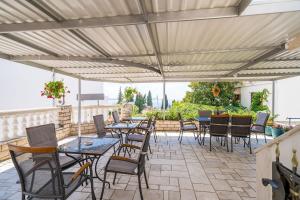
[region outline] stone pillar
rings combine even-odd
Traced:
[[[59,106],[60,110],[59,111],[59,117],[58,115],[59,121],[59,128],[70,128],[71,126],[71,118],[72,106],[70,105],[65,105],[63,106]]]

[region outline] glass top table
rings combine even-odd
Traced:
[[[109,125],[108,125],[104,128],[109,129],[128,129],[126,130],[134,129],[138,127],[139,123],[114,123]]]
[[[101,156],[121,140],[118,138],[103,138],[83,137],[79,137],[67,143],[63,144],[58,147],[59,152],[63,153],[76,154],[81,154],[92,155]]]
[[[94,166],[94,170],[93,174],[94,174],[93,178],[97,178],[101,181],[103,182],[104,180],[100,177],[98,173],[97,166],[101,156],[102,156],[109,150],[117,144],[121,140],[118,138],[106,138],[86,137],[77,137],[77,138],[71,141],[61,145],[57,148],[59,153],[64,153],[68,156],[76,160],[80,163],[89,162],[91,162],[91,166]],[[77,159],[71,154],[81,154],[82,158],[81,159]],[[107,181],[104,182],[107,183],[110,188],[110,183]]]
[[[126,121],[132,121],[133,122],[144,121],[148,119],[147,117],[130,117],[123,120]]]

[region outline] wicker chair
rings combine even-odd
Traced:
[[[117,175],[117,173],[124,174],[132,175],[136,175],[138,176],[138,180],[140,195],[141,200],[143,200],[142,190],[141,183],[141,177],[143,173],[145,175],[144,176],[147,188],[149,188],[147,178],[145,167],[145,161],[146,163],[145,156],[147,155],[147,151],[149,147],[149,143],[150,137],[151,136],[150,131],[147,131],[145,135],[142,147],[137,146],[128,144],[122,144],[119,149],[118,154],[118,155],[113,155],[109,160],[105,168],[104,177],[104,181],[106,180],[107,175],[108,171],[114,173],[114,177],[113,184],[115,184],[115,180]],[[121,156],[119,156],[120,150],[121,152],[122,148],[128,148],[140,150],[137,159],[133,159]],[[100,199],[101,200],[103,199],[103,197],[105,186],[105,181],[104,183],[103,181],[102,191]]]
[[[226,114],[222,115],[212,115],[211,118],[210,129],[209,127],[210,133],[210,152],[211,150],[211,140],[213,136],[218,137],[225,138],[225,142],[227,146],[227,150],[229,153],[228,142],[228,131],[229,115],[225,115]]]
[[[194,120],[183,120],[183,119],[180,112],[179,114],[178,112],[178,116],[180,125],[180,130],[178,139],[181,144],[182,140],[183,134],[185,132],[192,132],[196,141],[197,138],[197,135],[194,133],[198,131],[196,124],[192,121]]]
[[[119,116],[118,111],[113,111],[112,114],[114,121],[114,123],[120,123],[123,121],[121,121]]]
[[[56,134],[55,126],[52,122],[52,124],[49,124],[32,127],[26,128],[27,139],[30,146],[33,147],[46,147],[44,146],[53,147],[57,147],[58,145]],[[59,154],[59,159],[62,170],[68,169],[76,164],[80,164],[81,156],[82,155],[72,154]]]
[[[257,114],[255,123],[253,124],[251,128],[251,132],[255,133],[256,135],[256,141],[258,142],[257,134],[259,133],[263,133],[264,134],[265,142],[266,144],[267,142],[265,132],[265,128],[269,117],[269,113],[262,112],[258,112]]]
[[[104,116],[102,115],[95,115],[97,116],[93,116],[94,124],[96,128],[96,132],[98,137],[100,138],[107,137],[112,137],[119,138],[122,136],[115,134],[113,134],[112,131],[106,129],[105,127]],[[107,134],[108,133],[110,134]]]
[[[146,135],[145,135],[148,131],[151,134],[153,130],[153,128],[152,119],[150,118],[146,121],[146,126],[144,126],[144,123],[140,123],[138,127],[136,132],[128,135],[126,140],[132,144],[134,142],[138,142],[142,143],[144,140]],[[149,149],[150,153],[152,153],[151,148],[149,143]]]
[[[203,132],[203,135],[202,144],[204,144],[205,140],[206,129],[207,131],[209,128],[210,121],[199,121],[199,139],[201,139],[201,132]],[[212,114],[212,111],[210,110],[199,110],[198,113],[199,117],[208,118],[210,118]]]
[[[250,154],[252,154],[251,143],[251,131],[252,117],[250,116],[232,116],[231,119],[231,130],[230,128],[231,136],[231,152],[233,152],[233,137],[236,138],[242,138],[244,141],[244,146],[245,148],[246,144],[248,145],[250,150]],[[246,139],[250,139],[249,140],[247,144]]]
[[[80,186],[90,180],[92,199],[96,199],[93,188],[92,167],[89,162],[85,163],[77,172],[62,172],[58,154],[56,147],[25,147],[10,145],[8,147],[14,165],[18,173],[20,181],[22,193],[22,200],[29,199],[66,199]]]

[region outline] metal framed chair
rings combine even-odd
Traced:
[[[209,128],[210,121],[199,121],[199,135],[200,133],[199,138],[200,136],[199,140],[200,138],[201,140],[201,132],[203,132],[203,137],[202,142],[204,145],[205,135],[206,132]],[[212,114],[212,111],[210,110],[198,110],[198,115],[201,119],[201,117],[206,118],[210,118]]]
[[[128,135],[126,140],[132,144],[134,142],[138,142],[142,143],[144,140],[146,136],[146,133],[149,132],[150,134],[154,131],[153,130],[152,118],[149,118],[146,122],[146,126],[140,126],[144,124],[145,123],[141,123],[139,127],[138,127],[136,132]],[[149,150],[152,155],[152,153],[151,148],[149,143]]]
[[[231,118],[231,126],[230,130],[231,136],[231,152],[233,152],[233,138],[242,138],[244,142],[244,148],[246,145],[249,146],[250,152],[250,154],[252,154],[251,143],[251,132],[252,116],[241,116],[233,115]],[[249,139],[247,143],[246,140],[246,139]]]
[[[102,114],[100,115],[93,116],[94,126],[95,124],[97,136],[100,138],[105,137],[116,137],[118,138],[122,137],[118,134],[113,134],[112,131],[106,129],[105,126],[104,116]]]
[[[91,164],[87,162],[78,170],[75,172],[62,172],[58,154],[56,147],[24,147],[12,145],[8,145],[9,151],[14,165],[19,176],[22,193],[22,200],[29,199],[66,199],[80,186],[85,182],[90,181],[92,200],[96,199],[93,188],[93,173]]]
[[[157,112],[154,116],[154,118],[152,122],[152,127],[153,125],[152,130],[155,143],[157,143],[158,135],[157,137],[156,128],[156,122],[158,118],[158,114]]]
[[[55,126],[52,122],[51,124],[42,125],[33,127],[26,128],[27,139],[30,146],[31,147],[42,147],[46,146],[57,147],[58,145],[56,134]],[[59,154],[59,159],[62,170],[68,169],[76,164],[80,165],[81,155],[73,154]]]
[[[119,116],[118,111],[113,111],[112,114],[114,121],[114,123],[120,123],[121,121]]]
[[[198,130],[196,125],[193,121],[193,120],[189,119],[191,120],[183,120],[181,113],[178,113],[178,115],[180,126],[179,135],[178,139],[181,144],[182,140],[183,134],[185,132],[192,132],[196,141],[197,138],[197,135],[194,133]]]
[[[123,174],[133,175],[137,175],[138,177],[138,182],[141,200],[143,200],[143,197],[141,183],[141,177],[144,173],[144,176],[147,188],[149,188],[147,178],[145,167],[145,163],[146,161],[145,156],[147,155],[147,151],[149,147],[149,142],[151,135],[149,131],[147,131],[145,135],[142,147],[137,146],[128,144],[122,144],[119,149],[118,154],[119,155],[115,155],[111,156],[105,168],[104,176],[104,180],[106,180],[107,174],[108,172],[114,173],[114,177],[113,184],[115,184],[115,180],[118,173]],[[140,150],[137,159],[133,159],[121,156],[119,154],[122,149],[123,148],[128,148]],[[103,199],[104,190],[105,188],[105,184],[104,182],[100,199],[101,200]]]
[[[209,130],[210,134],[210,152],[211,150],[211,140],[213,136],[216,137],[218,137],[225,138],[225,142],[227,146],[227,152],[229,152],[228,143],[228,131],[229,119],[229,115],[225,115],[226,114],[222,115],[212,115],[211,117],[211,121]],[[221,144],[222,146],[222,143]]]
[[[265,143],[267,143],[265,131],[265,128],[270,115],[269,113],[262,112],[258,112],[256,118],[256,120],[254,124],[252,124],[251,131],[251,132],[256,134],[256,140],[258,144],[258,140],[257,135],[259,133],[263,133],[264,135]]]

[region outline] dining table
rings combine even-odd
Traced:
[[[77,159],[79,164],[86,162],[90,162],[92,167],[94,166],[93,178],[97,178],[101,181],[103,182],[104,181],[99,175],[97,170],[97,166],[100,159],[103,155],[118,143],[120,142],[120,138],[110,138],[102,137],[104,138],[92,137],[78,137],[68,142],[58,146],[58,152],[60,153],[64,153],[76,160]],[[71,155],[78,154],[82,155],[82,158],[78,160],[78,159],[75,157]],[[110,183],[106,181],[106,182],[109,186],[110,188]]]
[[[122,120],[124,121],[128,121],[132,123],[137,123],[143,121],[145,121],[149,118],[145,117],[139,116],[141,117],[136,116],[138,117],[129,117]]]
[[[105,126],[105,128],[114,132],[118,134],[126,135],[125,136],[125,143],[127,143],[127,139],[128,135],[134,132],[134,130],[138,128],[139,127],[139,123],[122,122],[118,123],[113,123]],[[121,138],[121,142],[124,143],[123,138],[122,136]]]

